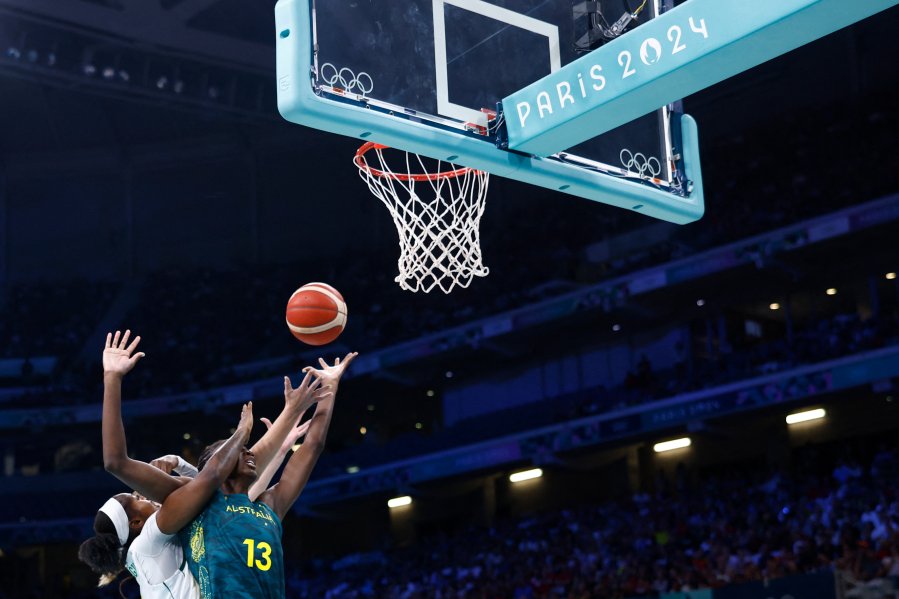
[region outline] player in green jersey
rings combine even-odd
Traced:
[[[246,493],[257,477],[254,453],[245,449],[234,470],[207,507],[180,535],[190,569],[199,584],[202,599],[230,599],[236,597],[251,597],[255,599],[284,599],[285,591],[281,520],[298,497],[323,449],[333,411],[334,401],[341,376],[357,354],[349,353],[341,363],[339,357],[332,366],[320,359],[321,369],[307,368],[303,387],[312,375],[331,393],[319,399],[303,445],[290,457],[278,483],[262,493],[256,501],[251,501]],[[207,447],[200,459],[199,467],[202,472],[206,459],[211,456],[222,442]],[[298,391],[286,386],[286,395]]]
[[[140,585],[144,599],[160,596],[182,598],[199,597],[199,589],[184,564],[182,548],[174,533],[201,513],[208,501],[231,472],[246,442],[252,423],[252,410],[247,407],[244,422],[198,478],[169,476],[169,472],[190,466],[174,455],[152,461],[157,467],[129,458],[121,412],[122,380],[145,354],[136,351],[140,340],[138,335],[129,345],[130,330],[108,334],[103,354],[104,388],[102,430],[104,467],[151,502],[138,495],[120,494],[109,500],[98,513],[95,520],[95,536],[83,543],[78,556],[102,576],[101,586],[110,582],[127,567]],[[300,388],[293,390],[285,376],[285,408],[274,423],[262,418],[269,430],[252,450],[263,471],[249,492],[254,498],[264,491],[290,447],[307,425],[297,426],[299,415],[318,400],[321,382],[308,377]]]

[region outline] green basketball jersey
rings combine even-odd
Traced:
[[[210,503],[196,519],[179,533],[189,567],[198,583],[202,599],[231,599],[241,597],[251,597],[255,599],[284,599],[285,593],[281,522],[276,513],[267,505],[261,502],[251,502],[246,494],[225,495],[218,490]]]

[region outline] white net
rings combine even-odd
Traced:
[[[430,173],[419,155],[405,152],[405,171],[396,172],[388,166],[384,156],[385,147],[370,143],[361,147],[354,160],[370,190],[389,209],[399,235],[400,251],[396,281],[404,290],[428,293],[436,287],[448,294],[454,287],[468,287],[474,278],[486,276],[490,270],[483,265],[479,235],[479,223],[484,211],[489,174],[475,169],[461,168],[445,162],[437,162],[436,170]],[[373,155],[377,157],[377,165],[366,162]],[[409,167],[416,168],[417,175]]]

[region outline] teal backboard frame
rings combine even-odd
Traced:
[[[502,100],[505,144],[496,144],[496,138],[424,123],[425,119],[409,118],[398,105],[395,112],[317,94],[313,85],[313,0],[279,0],[276,7],[278,111],[289,121],[327,131],[376,142],[627,209],[681,225],[699,219],[705,211],[696,122],[689,115],[672,116],[680,120],[670,123],[681,178],[679,187],[666,188],[588,168],[563,160],[562,151],[633,119],[899,3],[890,0],[689,0]],[[497,8],[481,0],[454,0],[469,5]]]
[[[562,160],[555,156],[544,157],[500,149],[490,137],[453,128],[441,128],[402,116],[402,107],[395,112],[374,109],[359,102],[345,101],[317,94],[313,85],[314,65],[312,0],[279,0],[275,8],[276,28],[278,107],[283,117],[291,122],[384,145],[465,166],[641,213],[666,221],[683,224],[697,220],[705,213],[696,121],[688,115],[672,115],[678,121],[671,123],[672,140],[683,177],[679,193],[650,183],[616,176]]]
[[[895,5],[899,0],[688,0],[504,99],[509,147],[525,153],[546,156],[616,127],[661,106],[684,97]],[[601,77],[601,85],[592,85]]]

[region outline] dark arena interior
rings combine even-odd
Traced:
[[[326,444],[301,495],[283,519],[283,597],[306,598],[897,599],[899,588],[899,6],[891,8],[683,99],[699,126],[706,209],[702,219],[683,226],[496,176],[491,181],[480,233],[489,275],[451,293],[412,294],[396,286],[397,232],[388,212],[370,193],[351,162],[359,141],[285,122],[276,109],[274,2],[237,0],[0,0],[0,599],[140,597],[127,571],[104,587],[78,554],[104,501],[129,489],[105,469],[101,430],[106,332],[131,329],[145,355],[123,379],[122,410],[129,457],[146,462],[172,453],[195,465],[205,445],[234,433],[242,403],[253,401],[255,443],[284,406],[282,378],[299,385],[303,367],[358,351],[339,391]],[[313,348],[294,339],[283,318],[292,291],[310,281],[324,281],[341,291],[349,310],[346,331],[330,345]],[[656,444],[680,440],[670,452]]]

